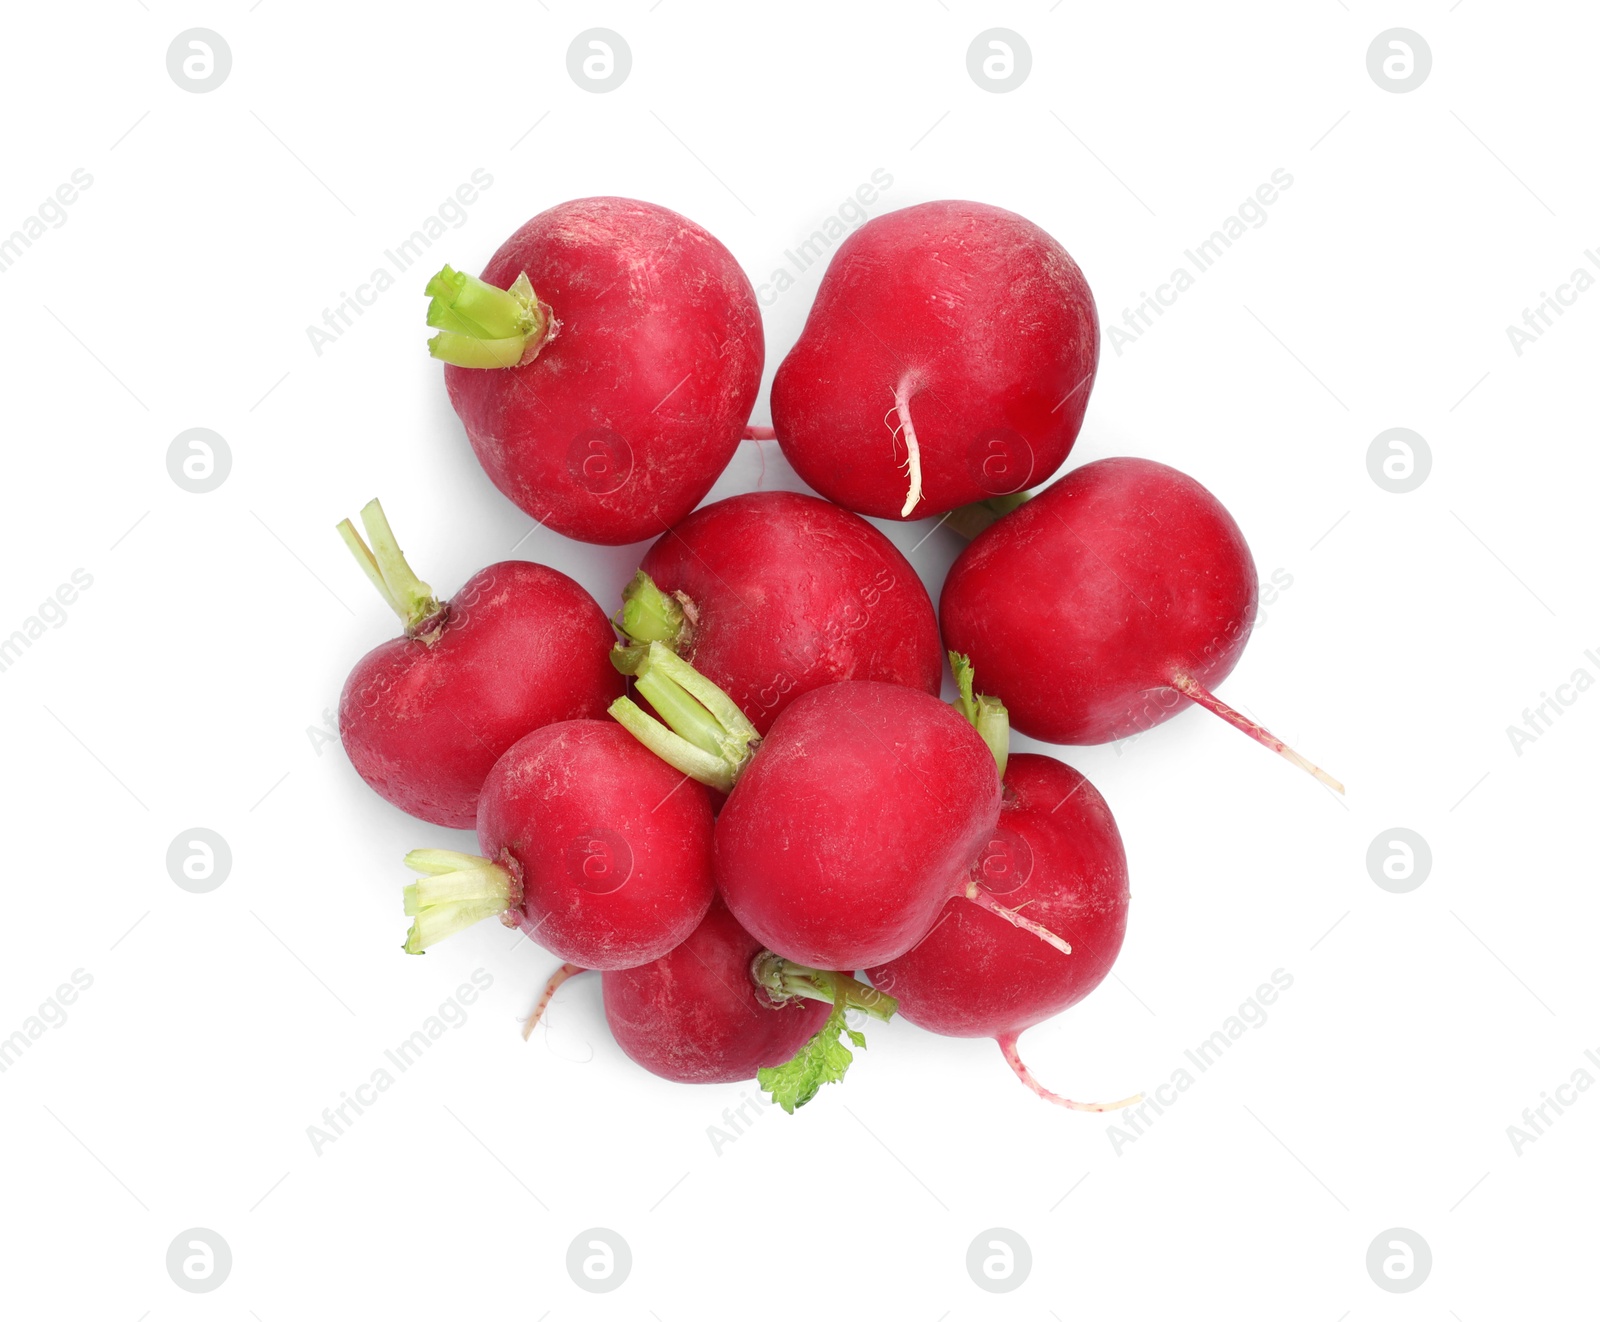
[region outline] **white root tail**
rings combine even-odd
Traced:
[[[922,499],[922,471],[919,446],[910,410],[910,399],[915,387],[908,376],[902,379],[894,394],[895,405],[894,412],[898,416],[899,426],[891,430],[902,435],[907,449],[906,471],[909,481],[907,497],[900,513],[902,518],[907,517]]]

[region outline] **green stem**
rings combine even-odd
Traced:
[[[539,302],[525,272],[520,274],[505,291],[446,265],[430,279],[424,291],[430,298],[426,323],[440,332],[428,342],[431,356],[454,365],[472,368],[499,368],[516,366],[526,357],[536,355],[551,326],[547,308]]]
[[[990,498],[959,507],[950,513],[945,520],[946,525],[967,540],[971,540],[1001,518],[1013,511],[1031,498],[1033,493],[1026,491],[1018,492]]]
[[[812,968],[789,961],[768,950],[762,950],[752,961],[751,978],[774,999],[781,1002],[798,996],[837,1005],[842,1002],[847,1009],[856,1009],[886,1023],[899,1008],[895,998],[847,974]]]
[[[373,498],[361,511],[361,519],[371,543],[370,548],[347,518],[336,529],[367,576],[403,622],[408,636],[417,637],[435,633],[442,625],[446,608],[433,594],[431,587],[417,576],[408,564],[378,500]]]
[[[950,650],[948,657],[959,691],[959,697],[951,703],[974,727],[988,746],[996,761],[1000,777],[1004,778],[1009,750],[1009,718],[1007,710],[997,697],[973,693],[974,671],[968,657]]]
[[[634,671],[638,689],[661,717],[661,722],[651,718],[629,698],[619,698],[609,706],[610,713],[645,745],[672,766],[701,783],[727,793],[753,754],[760,736],[730,697],[659,641],[648,643]]]
[[[637,572],[622,594],[623,605],[618,623],[623,633],[635,643],[664,642],[675,649],[684,629],[685,617],[683,606],[672,596],[663,592],[643,570]]]
[[[521,884],[508,869],[484,857],[446,850],[418,849],[406,854],[405,865],[422,875],[404,889],[404,913],[414,919],[402,949],[411,954],[420,954],[431,945],[486,918],[502,915],[521,900]]]
[[[865,1037],[847,1024],[847,1010],[859,1009],[876,1018],[886,1021],[898,1007],[895,999],[843,973],[810,968],[787,961],[769,951],[761,951],[751,963],[751,978],[770,995],[780,1001],[801,997],[832,1003],[832,1008],[822,1027],[785,1064],[757,1069],[757,1082],[788,1114],[812,1100],[824,1084],[841,1081],[854,1058],[849,1046],[865,1048]]]

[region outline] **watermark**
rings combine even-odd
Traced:
[[[386,1064],[374,1068],[366,1081],[341,1094],[340,1102],[322,1110],[321,1124],[308,1125],[305,1131],[315,1156],[321,1156],[325,1148],[347,1135],[357,1119],[395,1085],[399,1077],[418,1063],[438,1041],[467,1022],[468,1008],[493,984],[493,976],[481,967],[471,973],[469,983],[464,983],[406,1038],[383,1053]]]
[[[169,1246],[166,1255],[166,1264],[169,1277],[182,1289],[191,1293],[207,1293],[220,1287],[230,1274],[232,1263],[231,1249],[223,1237],[212,1229],[195,1227],[179,1233]]]
[[[307,725],[305,732],[313,752],[320,758],[323,750],[327,745],[341,745],[339,732],[337,714],[331,709],[325,707],[320,716],[323,725]]]
[[[1417,889],[1426,881],[1431,872],[1432,861],[1431,848],[1420,833],[1405,827],[1393,827],[1379,833],[1369,845],[1366,856],[1367,870],[1372,881],[1383,890],[1396,894],[1408,893]]]
[[[586,429],[574,435],[566,451],[566,470],[575,483],[597,497],[612,494],[625,486],[632,474],[634,465],[632,448],[625,438],[610,428],[601,426]]]
[[[179,33],[172,41],[166,53],[166,67],[174,83],[188,93],[206,93],[220,87],[231,71],[231,50],[226,40],[214,31],[203,28],[192,28]]]
[[[81,193],[93,185],[94,177],[81,167],[72,172],[67,181],[61,184],[8,236],[0,240],[0,273],[7,271],[18,261],[21,255],[51,230],[63,227],[69,218],[67,209],[77,201]]]
[[[894,177],[882,166],[871,171],[868,181],[859,186],[804,240],[783,252],[789,266],[774,269],[766,282],[756,286],[757,301],[764,306],[771,306],[783,294],[797,284],[798,277],[829,254],[834,245],[868,218],[868,211],[894,183]]]
[[[1556,685],[1554,693],[1542,690],[1540,704],[1524,708],[1521,726],[1507,725],[1506,734],[1516,756],[1521,757],[1526,746],[1535,743],[1554,728],[1555,724],[1578,700],[1580,696],[1595,685],[1594,675],[1581,664],[1571,674],[1566,682]],[[1594,649],[1586,649],[1584,659],[1600,670],[1600,657]]]
[[[632,1255],[627,1241],[616,1231],[601,1227],[592,1227],[576,1236],[567,1250],[566,1264],[569,1277],[582,1289],[590,1293],[608,1293],[620,1287],[631,1273]]]
[[[231,449],[221,434],[206,428],[190,428],[176,435],[166,451],[166,467],[173,482],[181,489],[193,494],[204,494],[216,490],[225,482],[231,471]]]
[[[310,344],[317,358],[340,339],[381,295],[396,285],[396,274],[405,274],[422,259],[433,244],[451,229],[459,229],[468,222],[468,209],[494,184],[494,176],[480,166],[407,236],[383,254],[389,265],[375,267],[366,280],[356,285],[353,293],[341,289],[338,302],[331,308],[324,308],[321,325],[308,325],[305,329]]]
[[[59,985],[52,994],[7,1037],[0,1038],[0,1073],[4,1073],[15,1065],[28,1050],[51,1029],[63,1026],[68,1020],[67,1007],[75,1003],[81,993],[93,985],[94,977],[79,967],[70,973],[70,980]]]
[[[1540,291],[1539,300],[1532,309],[1523,308],[1522,325],[1508,324],[1505,333],[1516,357],[1521,357],[1528,347],[1537,343],[1564,313],[1577,302],[1578,298],[1596,285],[1596,277],[1580,265],[1574,268],[1567,280],[1557,285],[1553,295],[1546,291]],[[1583,255],[1595,268],[1600,269],[1600,253],[1591,248],[1585,250]]]
[[[1003,28],[992,28],[979,33],[969,45],[966,56],[966,67],[974,83],[986,92],[1003,93],[1014,91],[1026,81],[1031,71],[1031,48],[1025,39],[1015,31]]]
[[[67,608],[75,604],[80,593],[94,584],[93,576],[83,568],[72,570],[69,582],[62,583],[7,637],[0,637],[0,673],[9,670],[33,644],[44,637],[48,631],[63,627],[68,620]]]
[[[1374,83],[1387,93],[1406,93],[1419,88],[1429,75],[1432,63],[1431,48],[1421,35],[1409,29],[1392,28],[1377,35],[1369,46],[1366,55],[1366,67]]]
[[[1208,1037],[1184,1053],[1186,1060],[1195,1067],[1196,1074],[1183,1065],[1172,1071],[1168,1081],[1146,1092],[1144,1101],[1115,1113],[1118,1119],[1107,1126],[1107,1136],[1116,1155],[1148,1133],[1158,1119],[1195,1085],[1199,1076],[1209,1071],[1249,1032],[1264,1025],[1268,1019],[1268,1009],[1294,982],[1293,976],[1280,967],[1244,1002]]]
[[[208,893],[220,887],[230,874],[232,859],[230,846],[218,832],[204,827],[192,827],[176,835],[167,849],[166,864],[170,879],[182,889],[195,894]]]
[[[1373,483],[1391,494],[1405,494],[1417,489],[1425,482],[1431,471],[1431,448],[1420,434],[1410,429],[1397,427],[1387,429],[1374,437],[1366,452],[1366,466]]]
[[[852,602],[805,638],[797,641],[789,650],[794,660],[794,668],[803,671],[812,667],[820,657],[842,646],[845,641],[868,626],[874,609],[885,595],[896,588],[899,581],[891,570],[881,567],[871,580],[858,589],[859,604]],[[790,669],[775,672],[769,679],[754,681],[753,686],[729,687],[729,693],[739,707],[748,713],[753,709],[768,712],[799,683]]]
[[[1585,1066],[1579,1066],[1571,1074],[1568,1080],[1549,1091],[1541,1091],[1541,1101],[1538,1105],[1524,1109],[1521,1116],[1522,1124],[1507,1125],[1506,1134],[1515,1154],[1520,1157],[1526,1147],[1537,1142],[1569,1107],[1575,1105],[1581,1095],[1595,1086],[1595,1077]],[[1600,1055],[1593,1049],[1586,1049],[1585,1058],[1600,1071]]]
[[[1252,632],[1260,630],[1267,621],[1267,609],[1277,605],[1281,596],[1294,586],[1295,580],[1291,572],[1283,568],[1275,568],[1265,581],[1259,583],[1257,613],[1252,625]]]
[[[1276,604],[1281,593],[1294,585],[1294,578],[1290,572],[1282,568],[1272,570],[1266,586],[1258,583],[1257,612],[1247,625],[1241,618],[1232,620],[1198,652],[1190,668],[1191,673],[1201,672],[1220,650],[1237,646],[1264,622],[1266,606]],[[1149,690],[1136,717],[1126,724],[1138,726],[1131,733],[1114,739],[1112,750],[1118,757],[1146,734],[1172,716],[1189,699],[1175,688],[1165,686]]]
[[[1020,1234],[1007,1228],[993,1227],[978,1234],[969,1246],[966,1255],[966,1265],[969,1276],[980,1289],[992,1293],[1006,1293],[1016,1290],[1026,1281],[1031,1271],[1032,1257],[1028,1243]]]
[[[1139,302],[1131,308],[1124,308],[1122,323],[1110,323],[1106,328],[1109,341],[1118,358],[1130,346],[1138,342],[1168,310],[1226,255],[1250,230],[1262,228],[1270,218],[1269,210],[1294,183],[1294,178],[1284,167],[1278,167],[1206,239],[1183,251],[1188,265],[1175,267],[1166,281],[1157,285],[1154,294],[1141,290]]]
[[[707,1125],[706,1132],[715,1156],[720,1157],[724,1149],[733,1144],[770,1111],[777,1108],[771,1098],[765,1095],[752,1096],[745,1090],[738,1105],[724,1109],[721,1116],[721,1124]]]
[[[583,90],[593,93],[603,93],[615,90],[630,76],[632,60],[630,46],[620,34],[606,28],[592,28],[579,33],[570,43],[566,56],[566,67],[574,83]]]
[[[620,889],[632,875],[634,855],[628,840],[616,831],[606,827],[597,827],[576,836],[570,841],[565,852],[565,860],[569,877],[578,887],[595,895],[609,894]]]
[[[1407,1293],[1420,1287],[1428,1277],[1432,1264],[1431,1249],[1420,1234],[1407,1228],[1395,1227],[1378,1234],[1369,1246],[1366,1257],[1367,1270],[1372,1279],[1381,1289],[1393,1293]]]

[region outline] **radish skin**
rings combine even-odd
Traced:
[[[1257,614],[1258,582],[1254,561],[1239,527],[1212,493],[1181,472],[1153,461],[1122,457],[1085,464],[980,531],[953,565],[940,596],[940,627],[948,644],[968,654],[1021,733],[1055,744],[1098,744],[1141,733],[1177,715],[1189,701],[1205,708],[1342,794],[1343,784],[1213,694],[1242,656]]]

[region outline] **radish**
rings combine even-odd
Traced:
[[[886,962],[912,947],[929,930],[946,900],[960,894],[1071,953],[1062,939],[981,891],[969,874],[998,819],[1001,786],[996,767],[1007,737],[1004,708],[971,694],[971,669],[956,657],[959,711],[913,688],[872,681],[845,681],[812,690],[789,705],[762,740],[731,698],[657,641],[637,663],[636,686],[666,724],[657,723],[628,698],[617,699],[610,711],[639,739],[680,770],[715,789],[732,791],[715,827],[717,887],[740,924],[777,955],[810,968],[852,970]]]
[[[1017,1076],[1040,1097],[1071,1109],[1101,1111],[1134,1103],[1137,1097],[1110,1104],[1073,1102],[1042,1087],[1024,1065],[1016,1049],[1019,1033],[1080,1001],[1105,978],[1120,950],[1126,927],[1129,893],[1126,859],[1115,821],[1102,796],[1082,774],[1048,756],[1021,753],[1010,758],[1004,774],[1005,793],[998,825],[980,868],[979,885],[1070,939],[1074,952],[1069,959],[975,906],[951,900],[931,932],[909,952],[867,972],[875,987],[895,995],[903,1018],[933,1032],[953,1037],[994,1037]]]
[[[547,725],[518,741],[496,762],[482,788],[476,825],[482,856],[435,849],[413,850],[405,864],[422,875],[405,889],[405,912],[414,919],[403,949],[413,954],[482,919],[498,916],[568,962],[601,970],[644,964],[669,952],[694,930],[712,903],[712,815],[708,794],[650,754],[610,721],[576,720]]]
[[[868,1007],[881,1019],[892,1013],[893,1000],[846,976],[797,969],[766,951],[718,900],[684,944],[647,966],[605,972],[602,982],[606,1019],[619,1045],[630,1058],[657,1076],[681,1082],[710,1083],[753,1079],[762,1071],[788,1063],[828,1023],[836,989],[841,1020],[846,1005]],[[764,981],[758,983],[754,967],[760,962]]]
[[[1045,481],[1067,457],[1082,423],[1098,362],[1099,334],[1094,300],[1079,267],[1056,240],[1025,218],[996,207],[965,201],[935,201],[892,212],[864,223],[841,244],[829,265],[800,338],[778,368],[770,393],[773,428],[789,462],[806,482],[827,498],[866,515],[899,519],[935,515]]]
[[[520,737],[549,722],[602,716],[624,685],[606,660],[612,635],[603,610],[579,584],[553,568],[522,561],[499,562],[475,573],[448,603],[440,602],[408,566],[378,501],[373,500],[360,513],[372,545],[370,549],[348,519],[337,528],[372,582],[404,623],[404,634],[370,651],[350,672],[339,705],[339,730],[346,752],[360,777],[390,803],[437,826],[470,827],[476,820],[480,787],[497,759]]]
[[[604,197],[565,202],[534,217],[500,246],[479,280],[446,266],[428,282],[430,353],[444,362],[447,390],[480,462],[497,489],[543,524],[581,541],[618,545],[657,535],[694,509],[726,466],[740,441],[758,390],[764,355],[762,327],[752,285],[728,250],[699,225],[665,208],[624,198]]]
[[[954,563],[941,594],[940,619],[946,643],[968,654],[1022,733],[1052,743],[1097,744],[1138,734],[1176,715],[1186,698],[1213,712],[1342,794],[1344,786],[1257,724],[1220,701],[1211,690],[1233,670],[1249,637],[1257,611],[1258,575],[1240,528],[1212,494],[1188,476],[1157,462],[1127,457],[1101,460],[1076,469],[982,531]]]
[[[799,967],[766,951],[717,898],[693,933],[678,947],[646,965],[603,972],[602,991],[606,1019],[618,1044],[631,1059],[658,1077],[685,1083],[722,1083],[757,1078],[789,1114],[813,1098],[822,1084],[841,1079],[853,1056],[839,1038],[847,1033],[856,1047],[864,1046],[862,1035],[845,1026],[844,1015],[858,1009],[882,1021],[892,1017],[895,999],[847,975]],[[585,970],[568,963],[551,977],[523,1032],[526,1040],[561,984]]]
[[[620,625],[636,652],[652,641],[663,642],[731,696],[761,734],[793,699],[822,685],[845,679],[870,679],[906,685],[937,696],[944,664],[932,604],[915,571],[885,535],[859,516],[811,496],[777,491],[742,494],[701,508],[657,541],[645,555],[638,574],[624,593]]]

